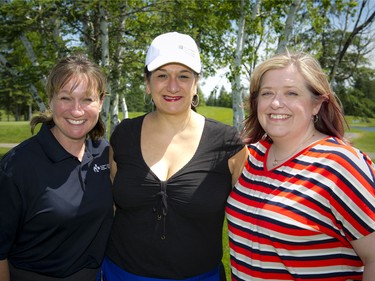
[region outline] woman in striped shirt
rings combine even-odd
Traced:
[[[250,84],[249,115],[245,122],[244,132],[250,155],[243,171],[228,200],[226,210],[229,232],[232,276],[234,280],[315,280],[333,281],[356,280],[375,280],[375,166],[366,154],[351,146],[344,138],[344,129],[345,121],[340,104],[319,64],[312,56],[302,53],[288,53],[277,55],[263,62],[255,69]]]

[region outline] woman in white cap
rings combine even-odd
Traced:
[[[146,59],[145,72],[146,92],[150,95],[156,110],[138,118],[125,120],[117,126],[111,137],[112,158],[111,170],[116,208],[115,220],[108,247],[107,256],[103,265],[103,280],[127,280],[224,280],[225,274],[221,263],[222,255],[222,232],[225,202],[243,167],[247,152],[235,128],[206,118],[194,111],[198,101],[197,90],[201,64],[199,51],[195,42],[189,35],[171,32],[156,37],[149,48]]]

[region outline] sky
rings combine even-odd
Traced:
[[[224,86],[227,92],[231,93],[231,85],[229,81],[225,76],[225,73],[226,69],[222,69],[218,71],[218,72],[215,76],[211,76],[206,78],[202,77],[200,81],[200,86],[205,97],[206,98],[208,98],[212,90],[217,86],[218,89],[221,89],[222,86]],[[375,46],[372,51],[368,56],[372,68],[375,69]]]
[[[231,85],[227,78],[225,76],[225,69],[222,69],[218,71],[218,72],[215,76],[211,76],[206,78],[202,77],[200,81],[200,86],[205,97],[208,98],[212,90],[217,86],[218,90],[219,88],[220,90],[223,85],[227,91],[231,93]]]
[[[225,76],[225,69],[223,69],[218,71],[218,72],[215,76],[207,77],[208,78],[202,77],[200,81],[200,86],[202,90],[205,97],[207,98],[210,94],[213,89],[214,89],[216,85],[218,89],[222,89],[221,88],[223,85],[227,91],[227,92],[231,92],[231,85],[227,78]],[[375,39],[372,44],[373,48],[372,52],[368,55],[369,60],[372,68],[375,69]],[[365,12],[362,16],[364,17],[368,16],[368,14],[372,12],[375,7],[374,2],[375,4],[375,0],[370,0]]]

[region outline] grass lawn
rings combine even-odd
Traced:
[[[8,122],[0,122],[0,143],[18,143],[32,136],[31,135],[29,124],[27,121],[22,121],[16,122],[12,121]],[[350,129],[348,133],[355,133],[356,138],[351,139],[353,145],[365,152],[375,153],[375,132],[369,132],[356,129]],[[208,107],[198,107],[197,112],[209,118],[211,118],[227,124],[233,124],[233,114],[232,109],[228,108]],[[229,249],[227,237],[227,232],[226,221],[225,223],[223,233],[223,261],[227,274],[227,279],[230,280],[229,257]],[[350,127],[354,126],[357,127],[375,127],[375,119],[372,119],[367,122],[350,117],[346,117]],[[130,118],[145,114],[141,112],[132,112],[128,114]],[[10,148],[0,148],[0,157],[4,155]],[[38,132],[38,128],[34,131]],[[373,153],[371,155],[374,160]]]

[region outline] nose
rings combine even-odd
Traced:
[[[167,90],[172,93],[174,93],[178,92],[180,88],[177,77],[173,77],[171,76],[168,81]]]
[[[77,117],[82,116],[84,114],[84,110],[82,106],[79,101],[74,101],[73,103],[71,112],[72,116]]]
[[[274,108],[279,108],[284,106],[284,100],[281,94],[276,94],[273,98],[272,102],[271,103],[271,107]]]

